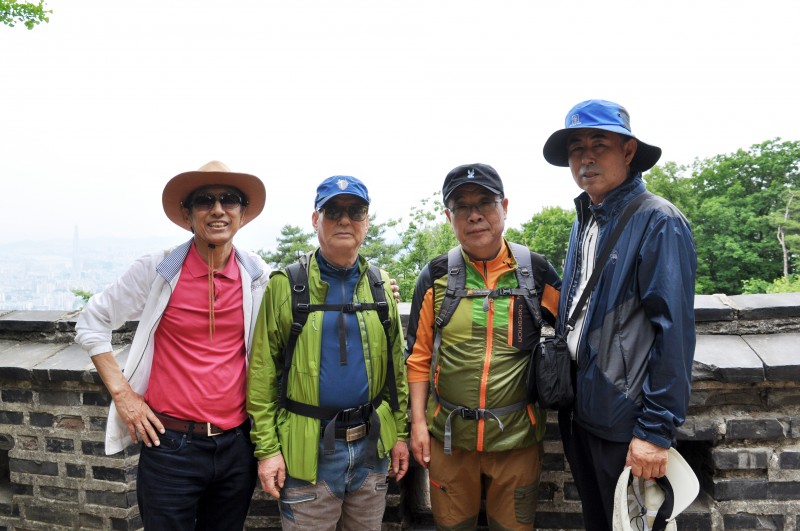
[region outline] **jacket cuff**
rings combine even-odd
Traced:
[[[650,432],[644,431],[640,426],[636,426],[633,431],[633,436],[663,448],[667,449],[672,446],[672,439],[670,438],[668,439]]]

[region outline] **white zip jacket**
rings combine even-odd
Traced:
[[[179,278],[181,267],[192,244],[191,240],[170,250],[150,254],[140,258],[116,281],[104,291],[91,297],[76,322],[76,341],[92,356],[113,351],[111,340],[112,332],[128,321],[138,321],[138,326],[131,344],[123,372],[135,392],[144,395],[148,386],[154,351],[153,336]],[[254,253],[235,249],[235,258],[241,274],[245,343],[249,361],[252,335],[265,287],[267,283],[269,269],[264,260]],[[106,455],[110,455],[121,451],[133,443],[125,425],[112,402],[108,417],[105,442]]]

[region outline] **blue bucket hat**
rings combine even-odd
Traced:
[[[625,108],[616,103],[603,100],[587,100],[576,105],[570,110],[565,119],[565,128],[554,132],[545,143],[543,150],[544,158],[552,165],[563,167],[569,167],[567,148],[567,141],[572,130],[584,128],[599,129],[613,132],[635,138],[638,144],[637,150],[631,163],[631,172],[642,172],[651,168],[659,159],[662,152],[661,148],[647,144],[638,139],[631,131],[629,113]]]
[[[327,201],[336,196],[343,194],[347,194],[362,198],[369,206],[370,200],[367,188],[361,181],[354,177],[337,175],[327,178],[318,186],[315,201],[315,210],[319,210]]]

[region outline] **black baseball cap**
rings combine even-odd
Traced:
[[[504,191],[502,182],[498,174],[494,168],[486,164],[478,163],[457,166],[448,173],[445,179],[442,190],[443,201],[446,207],[451,194],[459,187],[468,184],[475,184],[480,186],[499,196],[504,197]]]

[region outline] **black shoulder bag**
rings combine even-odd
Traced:
[[[567,335],[573,328],[594,287],[613,248],[629,219],[643,201],[653,195],[646,191],[635,198],[625,209],[621,215],[614,231],[598,256],[595,267],[562,333],[554,337],[543,337],[533,350],[526,382],[532,400],[538,401],[540,407],[550,409],[563,409],[572,405],[574,398],[574,393],[571,375],[570,358],[566,340]]]

